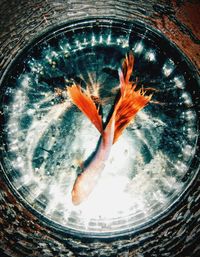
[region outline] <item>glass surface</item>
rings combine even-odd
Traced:
[[[198,82],[194,75],[194,71],[184,56],[163,36],[142,23],[128,23],[117,21],[99,19],[74,23],[58,29],[36,40],[13,62],[4,79],[2,90],[3,95],[2,109],[4,116],[2,127],[5,149],[2,160],[5,172],[13,188],[28,204],[31,208],[51,221],[67,229],[92,234],[98,234],[121,233],[129,229],[134,230],[151,221],[163,213],[174,204],[196,176],[190,167],[196,151],[196,145],[198,134],[198,125],[197,114],[194,103],[198,93]],[[130,49],[133,51],[135,59],[134,71],[132,75],[133,80],[138,79],[138,85],[155,89],[152,101],[145,109],[140,112],[113,147],[109,160],[95,189],[87,200],[78,206],[74,206],[71,201],[71,190],[77,175],[79,163],[87,158],[95,149],[99,136],[95,128],[75,106],[71,104],[64,89],[74,82],[79,83],[84,89],[87,85],[94,90],[98,91],[102,100],[105,118],[108,110],[112,107],[119,85],[118,70],[121,66],[123,59]],[[61,96],[57,94],[59,88],[62,92]]]

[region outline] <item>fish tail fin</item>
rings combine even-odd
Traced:
[[[85,115],[94,125],[101,134],[103,133],[103,127],[102,118],[100,114],[99,116],[99,108],[98,108],[93,100],[91,95],[90,95],[88,91],[87,93],[83,91],[79,85],[73,85],[70,87],[68,87],[67,91],[69,96],[72,101]]]
[[[122,70],[124,77],[124,81],[125,79],[126,85],[129,81],[133,70],[134,62],[134,56],[132,51],[130,51],[128,55],[127,54],[122,64]]]
[[[121,90],[120,94],[121,94],[119,99],[115,106],[114,110],[113,115],[115,115],[115,127],[113,143],[114,144],[118,139],[124,130],[130,123],[135,117],[137,113],[147,105],[151,99],[152,95],[147,96],[146,94],[145,96],[146,91],[142,88],[138,90],[136,90],[136,84],[130,82],[130,79],[133,67],[134,60],[132,52],[126,58],[122,66],[122,70],[119,70],[119,74]]]

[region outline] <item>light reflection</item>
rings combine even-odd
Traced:
[[[52,51],[49,49],[45,51],[44,50],[43,56],[44,54],[44,59],[46,59],[49,64],[54,64],[54,62],[58,60],[59,55],[56,51]]]
[[[181,114],[181,117],[187,120],[187,121],[194,122],[196,119],[196,112],[192,110],[188,110],[184,112]]]
[[[40,194],[42,194],[46,187],[44,183],[41,183],[41,181],[38,183],[37,183],[33,192],[33,196],[29,198],[29,201],[32,203],[34,203],[37,198],[38,198]]]
[[[186,92],[183,92],[181,96],[181,98],[185,101],[183,102],[187,105],[192,105],[192,99],[190,94]]]
[[[106,41],[108,45],[111,43],[111,35],[109,34],[107,38],[107,41]]]
[[[94,35],[92,35],[91,44],[93,47],[95,45],[96,41],[96,39]]]
[[[20,83],[21,83],[23,88],[25,88],[29,86],[31,82],[31,77],[28,75],[22,75],[21,77],[20,75],[19,82]]]
[[[190,127],[186,128],[184,128],[184,130],[186,133],[188,138],[191,140],[195,139],[197,137],[197,133],[195,129],[196,128]]]
[[[94,191],[89,198],[78,207],[77,208],[81,210],[81,216],[87,219],[87,218],[92,219],[98,219],[99,215],[104,219],[117,218],[119,214],[119,211],[126,213],[130,212],[131,203],[130,199],[130,195],[124,192],[124,190],[128,182],[126,177],[121,177],[121,176],[114,178],[111,176],[105,175],[100,181]],[[120,201],[120,206],[119,204]]]
[[[171,59],[167,59],[162,68],[162,70],[163,74],[167,77],[171,75],[172,72],[174,71],[175,67],[174,61]]]
[[[77,40],[76,43],[76,45],[79,50],[82,49],[82,45],[81,45],[80,41]]]
[[[174,78],[175,85],[177,88],[184,89],[185,87],[185,80],[183,76],[178,76]]]
[[[35,111],[36,113],[35,109],[28,109],[27,112],[27,114],[31,116],[32,115],[34,115]]]
[[[101,34],[99,38],[99,43],[101,44],[103,42],[103,38]]]
[[[185,157],[189,158],[187,157],[193,156],[193,151],[194,151],[192,146],[190,145],[188,145],[186,144],[183,149],[183,152],[185,156]]]
[[[43,65],[39,62],[35,61],[37,60],[31,59],[28,63],[28,64],[30,68],[32,73],[35,74],[42,74],[44,73],[44,69]]]
[[[146,52],[145,57],[147,60],[151,62],[156,61],[156,55],[154,51],[152,50],[150,50]]]
[[[184,173],[188,170],[188,166],[183,162],[179,160],[178,160],[175,166],[179,174],[183,174],[181,175],[186,174]]]
[[[32,182],[33,178],[34,179],[32,175],[30,174],[25,174],[22,178],[21,176],[21,181],[22,185],[26,185]]]
[[[144,45],[143,46],[142,42],[140,42],[136,44],[133,50],[135,54],[136,53],[141,53],[143,51]]]
[[[153,196],[154,200],[163,204],[166,203],[166,198],[160,190],[156,190],[158,191],[153,192]]]
[[[71,49],[71,47],[69,43],[67,42],[66,38],[64,39],[59,41],[59,47],[61,51],[62,51],[64,56],[67,57]]]

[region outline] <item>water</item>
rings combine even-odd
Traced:
[[[36,213],[41,214],[55,225],[59,225],[65,229],[82,232],[88,234],[109,235],[113,233],[123,233],[129,229],[135,230],[162,214],[176,202],[194,178],[195,174],[190,167],[193,161],[196,150],[196,144],[198,136],[198,121],[195,106],[198,84],[187,61],[176,48],[157,32],[152,30],[141,23],[123,23],[119,21],[105,20],[81,22],[64,27],[37,40],[15,60],[3,82],[4,94],[2,108],[4,115],[4,121],[2,127],[5,148],[2,161],[7,175],[14,189]],[[133,51],[135,59],[134,72],[132,76],[133,81],[138,78],[138,85],[146,87],[152,87],[156,90],[153,96],[153,102],[138,114],[134,122],[128,127],[119,140],[113,147],[110,157],[97,186],[88,199],[79,206],[73,206],[71,199],[71,190],[76,177],[79,163],[87,158],[93,151],[99,138],[99,134],[91,123],[70,102],[65,92],[65,88],[74,82],[80,84],[84,88],[88,85],[94,92],[99,94],[102,100],[105,120],[107,112],[111,108],[119,86],[118,71],[124,57],[129,50]],[[61,96],[58,91],[62,92]]]

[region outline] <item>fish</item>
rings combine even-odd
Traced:
[[[102,116],[99,110],[100,108],[91,93],[87,90],[83,90],[80,85],[74,84],[68,87],[67,90],[68,95],[71,100],[78,108],[92,123],[100,133],[100,137],[96,149],[93,153],[89,161],[85,160],[81,166],[81,172],[76,178],[71,192],[72,202],[74,205],[78,205],[85,201],[90,195],[96,186],[103,171],[110,154],[112,146],[119,138],[130,123],[135,117],[137,113],[141,110],[150,102],[152,95],[148,95],[143,88],[137,89],[136,90],[137,84],[130,80],[132,74],[134,63],[134,57],[131,51],[126,55],[121,67],[118,72],[119,73],[120,89],[118,94],[116,97],[115,102],[107,121],[103,124]]]

